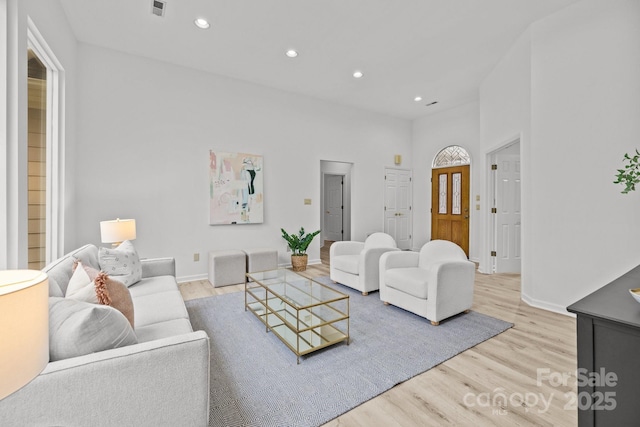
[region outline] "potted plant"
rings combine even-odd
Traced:
[[[305,234],[305,230],[302,226],[297,234],[289,234],[281,227],[282,237],[287,241],[288,247],[292,250],[291,260],[293,268],[293,271],[305,271],[308,263],[308,256],[306,253],[307,248],[315,236],[320,233],[320,230],[311,233]]]
[[[618,169],[618,173],[614,182],[614,184],[624,184],[626,189],[622,190],[623,195],[635,190],[635,185],[640,183],[640,152],[636,149],[635,155],[631,156],[625,152],[623,161],[627,163],[623,169]]]

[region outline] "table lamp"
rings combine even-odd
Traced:
[[[48,300],[49,292],[47,275],[41,271],[31,270],[9,270],[0,272],[0,400],[15,392],[36,377],[46,366],[49,361],[49,315]]]
[[[132,240],[136,239],[136,226],[135,219],[118,219],[114,220],[102,221],[100,222],[101,236],[101,241],[104,243],[112,243],[112,247],[116,247],[125,240]]]

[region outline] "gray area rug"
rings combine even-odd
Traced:
[[[393,387],[510,328],[512,324],[474,312],[457,316],[444,321],[436,328],[426,320],[396,307],[383,305],[377,292],[365,297],[358,292],[343,286],[332,284],[327,276],[320,281],[350,296],[350,344],[340,343],[301,358],[300,365],[296,365],[296,356],[273,333],[266,333],[264,325],[249,311],[244,312],[244,293],[240,292],[188,301],[186,304],[194,330],[205,330],[211,339],[210,426],[319,426]]]

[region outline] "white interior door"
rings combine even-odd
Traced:
[[[385,201],[384,224],[384,232],[394,237],[399,248],[404,249],[411,249],[412,245],[412,209],[411,205],[412,197],[412,174],[411,170],[387,168],[385,171]]]
[[[497,165],[495,185],[495,225],[496,239],[495,272],[500,273],[521,273],[521,189],[520,166],[519,143],[495,154],[495,164]]]
[[[324,187],[325,191],[324,200],[325,204],[324,221],[324,235],[326,240],[339,241],[343,241],[343,176],[339,175],[325,175],[325,180]]]

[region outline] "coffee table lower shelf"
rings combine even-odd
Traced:
[[[348,297],[342,300],[343,307],[336,307],[336,300],[305,307],[293,304],[282,297],[276,296],[267,291],[267,298],[260,298],[257,294],[265,295],[264,289],[259,289],[248,286],[245,289],[245,308],[252,312],[265,326],[266,332],[272,331],[297,357],[297,363],[300,364],[300,357],[329,346],[345,341],[349,344],[349,318]]]

